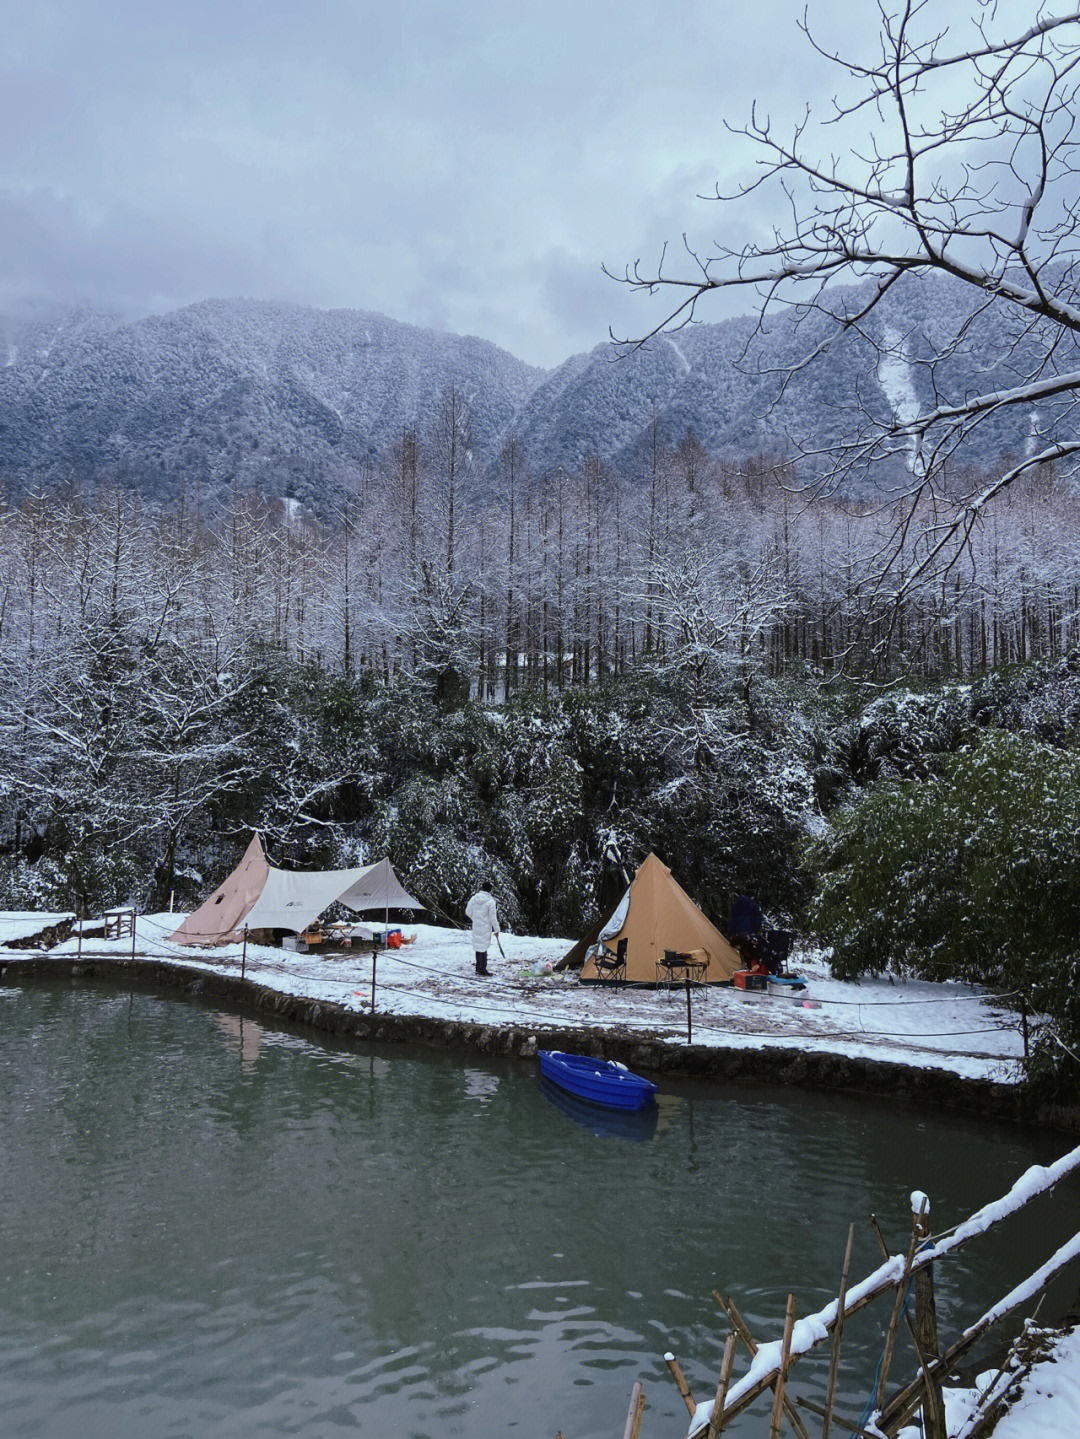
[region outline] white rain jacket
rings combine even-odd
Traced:
[[[465,913],[472,923],[472,939],[474,951],[478,953],[486,953],[490,947],[492,935],[500,933],[495,902],[491,894],[484,890],[480,890],[473,895],[466,906]]]

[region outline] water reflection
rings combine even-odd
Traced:
[[[250,1071],[258,1058],[263,1039],[263,1028],[251,1019],[224,1013],[218,1013],[213,1016],[214,1023],[230,1043],[230,1046],[240,1059],[242,1069]]]
[[[540,1091],[547,1102],[564,1115],[598,1137],[643,1141],[651,1139],[656,1132],[659,1118],[659,1104],[651,1104],[643,1110],[633,1111],[616,1110],[589,1103],[567,1092],[546,1078],[541,1078],[539,1082]]]
[[[497,1092],[499,1087],[499,1078],[495,1074],[473,1069],[466,1069],[464,1073],[465,1093],[469,1098],[476,1099],[482,1104],[487,1104]]]

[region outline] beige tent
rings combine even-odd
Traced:
[[[282,930],[299,933],[336,901],[357,912],[384,911],[398,908],[423,909],[423,905],[404,890],[387,858],[367,867],[328,871],[286,871],[269,866],[256,833],[237,868],[209,898],[169,937],[173,943],[215,945],[238,941],[244,930]]]
[[[654,854],[650,854],[640,867],[622,900],[600,925],[591,944],[589,936],[569,951],[557,968],[581,967],[582,982],[610,982],[609,977],[599,975],[592,957],[602,948],[614,955],[620,940],[627,940],[625,982],[640,985],[666,982],[659,966],[668,950],[682,952],[701,951],[707,962],[703,983],[729,983],[736,971],[746,967],[740,956],[673,878],[670,871]]]

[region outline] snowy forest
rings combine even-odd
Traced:
[[[509,926],[534,934],[578,935],[593,917],[598,854],[612,836],[631,866],[653,849],[721,926],[735,893],[754,886],[772,920],[832,949],[833,969],[851,977],[883,971],[984,982],[1053,1016],[1035,1067],[1046,1084],[1076,1089],[1080,1072],[1080,497],[1077,490],[1080,307],[1073,16],[1043,17],[1026,32],[947,52],[942,35],[908,28],[923,7],[905,6],[900,22],[882,12],[880,56],[864,67],[830,57],[856,91],[835,109],[841,131],[780,133],[756,110],[738,132],[760,159],[758,176],[721,205],[773,188],[788,224],[738,248],[661,250],[658,269],[629,264],[622,282],[663,305],[615,366],[604,346],[544,377],[476,342],[447,343],[366,317],[217,304],[137,327],[87,320],[9,343],[0,527],[0,905],[187,907],[232,865],[255,827],[279,864],[336,866],[386,852],[436,917],[459,920],[467,893],[490,876]],[[723,289],[752,297],[754,318],[697,327],[697,308]],[[841,174],[833,133],[854,139]]]
[[[691,435],[674,451],[653,445],[642,474],[618,474],[597,463],[539,480],[508,443],[495,489],[472,470],[465,405],[450,391],[431,436],[407,434],[379,466],[339,476],[336,524],[318,524],[295,506],[239,493],[214,513],[200,513],[197,494],[163,506],[118,485],[83,494],[42,490],[0,510],[0,797],[0,901],[5,907],[192,904],[233,863],[256,826],[280,863],[341,865],[386,851],[437,916],[456,918],[482,871],[493,874],[508,924],[533,933],[577,934],[591,916],[599,847],[613,831],[631,865],[653,848],[721,922],[736,891],[753,884],[773,919],[832,945],[847,973],[885,968],[1038,985],[1034,953],[1014,948],[1010,904],[1030,946],[1080,917],[1079,769],[1073,744],[1080,703],[1076,495],[1046,466],[1010,489],[951,567],[896,598],[868,581],[896,523],[887,506],[801,497],[792,472],[764,457],[735,467],[712,461]],[[1011,818],[1007,833],[964,797],[982,776]],[[956,917],[964,908],[994,944],[959,942]],[[964,857],[963,895],[949,892],[947,851]],[[918,833],[905,860],[898,817]],[[1042,921],[1021,913],[1037,889]]]

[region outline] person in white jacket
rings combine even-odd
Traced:
[[[472,925],[472,938],[475,955],[477,975],[487,977],[490,973],[486,963],[492,937],[500,933],[495,901],[490,891],[489,883],[485,880],[467,903],[465,912]]]

